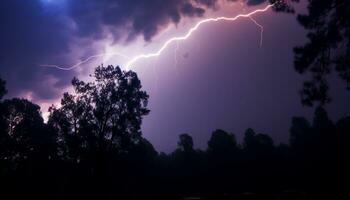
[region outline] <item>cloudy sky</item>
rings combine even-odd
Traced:
[[[314,109],[301,106],[298,92],[307,77],[295,73],[293,65],[293,47],[301,45],[306,41],[305,32],[298,24],[293,14],[277,13],[270,10],[263,13],[258,13],[251,18],[242,18],[233,22],[216,22],[203,25],[186,40],[172,43],[157,58],[143,59],[129,67],[138,73],[145,89],[150,95],[150,104],[151,114],[143,120],[143,133],[159,150],[168,151],[175,149],[178,135],[182,133],[191,133],[197,147],[204,147],[213,129],[222,128],[234,133],[240,138],[246,128],[251,127],[260,132],[269,134],[279,142],[287,142],[290,121],[292,116],[305,116],[310,118]],[[70,91],[70,81],[75,76],[85,80],[98,64],[120,65],[123,69],[130,57],[157,51],[169,38],[184,35],[197,23],[205,18],[223,16],[232,17],[266,7],[268,2],[261,0],[131,0],[1,0],[0,8],[0,76],[7,81],[9,93],[7,97],[26,97],[39,104],[45,114],[49,105],[58,103],[63,91]],[[343,85],[335,79],[332,84],[333,103],[327,106],[331,117],[337,119],[346,115],[350,110],[346,103],[350,100],[349,94],[343,89]],[[62,70],[52,67],[69,68],[93,55],[100,55],[71,70]],[[305,12],[305,3],[296,5],[297,12]],[[263,26],[263,38],[261,38],[261,28],[253,20]]]

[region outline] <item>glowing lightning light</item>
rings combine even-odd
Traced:
[[[63,70],[71,70],[93,59],[98,57],[102,57],[108,55],[117,55],[129,59],[129,60],[126,65],[126,69],[128,70],[132,65],[142,59],[145,59],[160,56],[163,51],[171,44],[175,42],[182,41],[188,39],[192,34],[194,32],[202,25],[210,22],[227,21],[235,21],[239,19],[240,18],[248,18],[252,20],[255,24],[261,28],[261,33],[263,33],[263,28],[259,23],[258,25],[257,21],[252,18],[252,16],[258,13],[262,13],[267,11],[275,5],[276,4],[269,4],[264,8],[255,10],[247,14],[240,14],[234,17],[224,17],[210,18],[204,19],[200,21],[191,28],[184,36],[176,37],[171,38],[164,43],[159,50],[156,51],[152,53],[142,54],[136,56],[130,59],[129,58],[128,56],[123,55],[119,53],[101,54],[91,56],[84,60],[70,67],[65,68],[55,65],[42,65],[40,66],[47,67],[54,67]],[[262,38],[260,44],[261,45],[262,43]]]
[[[251,17],[249,17],[251,21],[253,21],[254,24],[258,26],[261,30],[260,35],[260,42],[259,46],[262,47],[263,43],[263,37],[264,31],[264,27],[255,20],[254,18],[250,16]]]
[[[254,14],[268,11],[270,8],[274,6],[274,4],[272,4],[267,6],[263,9],[259,9],[255,10],[254,11],[247,14],[241,14],[231,18],[229,17],[208,18],[198,22],[195,26],[190,29],[187,34],[181,37],[176,37],[172,38],[165,42],[163,46],[157,51],[155,53],[143,54],[137,56],[131,59],[126,65],[127,69],[133,65],[136,62],[141,59],[156,57],[160,55],[171,43],[188,39],[192,34],[195,31],[203,24],[211,22],[226,21],[235,21],[240,18],[248,18],[253,19],[250,17],[254,15]],[[253,20],[253,21],[257,22],[254,20]]]
[[[56,68],[62,70],[69,71],[74,69],[80,66],[81,65],[86,63],[93,59],[100,57],[109,56],[119,56],[128,59],[130,59],[131,58],[123,54],[119,53],[103,53],[101,54],[93,55],[72,66],[68,67],[61,67],[57,65],[53,65],[45,64],[39,66],[44,67],[51,67]]]
[[[179,42],[177,42],[176,45],[174,58],[175,64],[175,68],[177,71],[178,60],[178,56],[179,46]]]

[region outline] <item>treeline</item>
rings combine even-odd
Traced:
[[[149,113],[147,106],[148,94],[141,89],[141,84],[135,72],[125,72],[114,66],[102,67],[96,69],[94,75],[95,81],[86,83],[77,79],[73,79],[74,94],[64,94],[60,107],[51,107],[48,122],[44,123],[39,106],[24,99],[9,99],[1,100],[6,92],[4,81],[0,81],[0,199],[21,199],[33,197],[38,199],[192,199],[243,199],[336,199],[342,195],[348,195],[350,135],[350,117],[342,119],[335,123],[330,120],[325,110],[321,107],[317,107],[312,123],[302,117],[294,117],[291,124],[289,144],[275,144],[271,137],[265,134],[256,133],[253,129],[247,129],[242,144],[237,142],[235,135],[222,130],[215,130],[212,134],[206,150],[194,150],[192,137],[188,134],[180,134],[178,144],[178,148],[170,154],[158,153],[149,141],[142,137],[140,129],[142,118]]]

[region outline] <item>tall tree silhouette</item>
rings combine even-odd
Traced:
[[[325,109],[321,107],[317,107],[319,108],[316,108],[314,117],[313,122],[313,141],[315,145],[314,147],[314,151],[316,151],[319,157],[324,157],[321,159],[329,158],[334,155],[330,155],[335,147],[335,141],[337,138],[335,126],[328,116],[328,115]]]
[[[260,134],[262,133],[256,134],[255,131],[250,128],[246,130],[244,137],[243,146],[243,150],[246,154],[246,158],[251,159],[266,159],[271,156],[274,150],[274,143],[271,137],[265,134]]]
[[[95,81],[86,83],[75,78],[72,82],[75,90],[73,94],[64,94],[59,108],[51,107],[48,125],[44,124],[40,111],[40,107],[24,99],[9,99],[0,101],[0,180],[3,196],[10,194],[13,199],[21,199],[29,197],[51,197],[58,199],[175,199],[201,196],[205,199],[309,199],[331,199],[346,194],[347,185],[342,183],[349,179],[349,142],[350,118],[346,117],[335,123],[330,119],[325,109],[320,106],[316,108],[312,123],[302,117],[293,117],[290,132],[290,146],[284,145],[276,147],[271,137],[265,134],[258,134],[252,129],[246,129],[242,144],[238,144],[235,135],[220,129],[214,130],[208,142],[207,151],[195,150],[193,138],[188,134],[180,134],[177,149],[168,155],[163,153],[159,155],[150,142],[141,136],[140,126],[143,117],[149,113],[147,106],[148,95],[143,91],[139,80],[134,72],[125,72],[114,66],[102,67],[97,68],[93,76]],[[5,93],[4,81],[0,90]]]
[[[178,164],[186,166],[193,164],[194,158],[196,153],[193,147],[193,139],[189,134],[185,133],[186,134],[180,134],[179,136],[179,140],[177,143],[178,148],[173,152],[173,156],[176,161],[177,159]]]
[[[3,81],[0,77],[0,165],[3,167],[0,167],[0,174],[1,176],[4,167],[7,163],[5,157],[7,156],[8,152],[8,142],[9,136],[6,132],[6,122],[3,116],[2,117],[2,113],[4,113],[4,109],[5,109],[1,101],[3,96],[6,94],[5,81]]]
[[[0,78],[0,101],[6,93],[7,92],[5,86],[6,82]]]
[[[6,100],[1,103],[1,116],[0,140],[1,144],[0,145],[3,149],[1,150],[0,154],[1,159],[7,160],[16,167],[18,164],[32,158],[40,153],[42,145],[51,145],[53,144],[45,140],[47,135],[44,132],[44,126],[43,119],[41,116],[40,107],[26,100],[22,99],[13,99],[9,100]]]
[[[312,79],[305,82],[301,92],[302,98],[302,103],[306,105],[313,105],[314,102],[319,102],[323,104],[327,103],[331,100],[329,94],[329,84],[327,77],[334,69],[338,74],[347,84],[347,89],[350,89],[350,2],[347,0],[330,0],[326,1],[322,0],[309,0],[308,9],[308,14],[298,16],[298,20],[303,27],[309,31],[307,36],[309,40],[303,47],[298,47],[294,49],[295,55],[295,69],[300,73],[311,73]]]
[[[107,165],[107,160],[106,156],[112,154],[121,154],[128,153],[133,145],[137,144],[142,139],[140,130],[142,118],[149,113],[147,106],[148,97],[147,93],[141,90],[141,84],[135,72],[129,71],[122,71],[119,67],[109,66],[107,67],[101,66],[96,68],[94,74],[90,75],[95,79],[94,82],[83,82],[74,77],[72,84],[76,94],[64,94],[60,108],[51,107],[48,124],[58,132],[60,139],[60,153],[66,158],[78,163],[85,160],[89,160],[98,165]]]
[[[296,152],[299,155],[304,155],[309,153],[312,148],[313,137],[311,124],[310,124],[308,120],[302,117],[293,117],[292,120],[292,125],[290,129],[290,137],[289,142],[291,146]]]
[[[186,152],[192,152],[193,150],[193,141],[192,137],[188,134],[181,134],[179,137],[178,146],[181,151]]]
[[[348,157],[348,153],[350,150],[350,145],[348,145],[348,143],[350,140],[350,117],[345,117],[347,118],[340,119],[336,124],[337,135],[338,137],[337,148],[340,153],[337,156],[341,159]]]
[[[217,129],[212,133],[211,137],[208,142],[208,153],[217,158],[224,157],[232,157],[234,153],[236,153],[238,149],[237,144],[236,138],[234,134],[230,134],[221,129]]]

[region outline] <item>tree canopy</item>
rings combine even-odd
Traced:
[[[323,104],[330,102],[331,99],[329,93],[330,86],[328,78],[332,71],[336,72],[340,78],[344,80],[348,89],[350,89],[350,2],[347,0],[312,0],[314,1],[309,1],[307,14],[299,15],[298,18],[299,23],[308,31],[308,41],[305,45],[294,49],[295,55],[295,69],[300,73],[311,75],[311,80],[306,81],[301,92],[303,105],[312,105],[316,102]]]
[[[59,107],[51,106],[48,122],[44,123],[39,106],[24,99],[6,99],[0,102],[0,182],[6,185],[4,191],[15,199],[22,199],[29,196],[38,198],[38,187],[44,200],[48,195],[57,199],[111,199],[115,198],[128,199],[177,199],[191,195],[200,194],[211,199],[250,199],[244,191],[251,191],[259,197],[269,199],[304,199],[297,195],[322,190],[333,194],[343,190],[337,179],[346,180],[349,164],[348,158],[350,121],[348,117],[341,119],[336,123],[331,120],[324,108],[318,107],[311,122],[302,117],[294,117],[291,124],[289,144],[276,145],[272,138],[267,134],[257,133],[252,129],[247,129],[240,144],[235,135],[221,129],[213,131],[205,149],[195,149],[193,138],[188,133],[179,135],[178,148],[172,153],[158,153],[150,142],[141,135],[141,125],[143,117],[150,113],[147,107],[148,95],[142,89],[140,81],[135,73],[123,71],[118,67],[100,65],[92,76],[93,81],[87,82],[74,78],[72,82],[74,90],[71,94],[65,92]],[[290,188],[299,192],[287,193]]]
[[[133,145],[138,144],[141,139],[141,133],[140,129],[143,116],[147,115],[150,111],[147,109],[148,95],[146,92],[141,90],[141,84],[135,72],[123,72],[119,67],[109,66],[101,66],[96,68],[95,73],[90,77],[94,78],[94,82],[85,82],[74,78],[72,83],[75,93],[71,94],[65,93],[61,101],[61,105],[59,108],[51,107],[48,124],[57,131],[61,142],[61,154],[68,159],[72,159],[75,162],[79,162],[83,159],[89,158],[82,158],[79,152],[85,152],[86,156],[91,156],[91,154],[103,154],[107,152],[123,153],[127,153]]]
[[[5,87],[6,83],[7,82],[3,81],[0,77],[0,101],[7,92]]]

